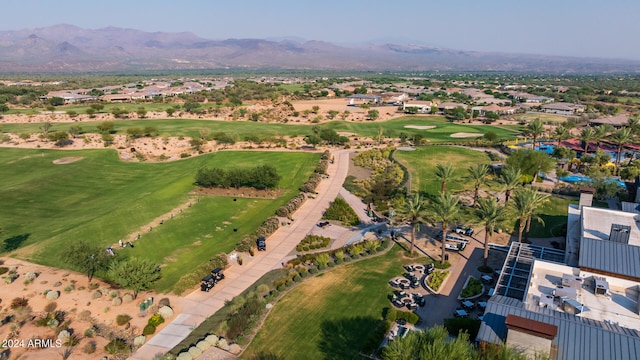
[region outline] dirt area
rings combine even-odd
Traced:
[[[353,176],[358,180],[363,180],[368,179],[370,178],[372,174],[372,170],[360,166],[356,166],[353,161],[353,158],[358,154],[354,152],[353,151],[350,155],[349,167],[348,171],[347,176]]]
[[[131,339],[141,333],[150,316],[150,312],[145,316],[141,316],[139,304],[152,296],[156,305],[161,298],[168,297],[174,312],[174,318],[181,310],[177,296],[160,296],[151,292],[140,293],[137,299],[127,303],[116,304],[122,300],[126,300],[125,294],[131,293],[94,278],[90,286],[86,275],[48,267],[10,258],[3,258],[5,268],[17,270],[18,278],[9,284],[5,280],[0,287],[1,310],[3,314],[0,329],[0,339],[13,340],[8,350],[12,359],[47,359],[60,358],[67,347],[71,352],[69,359],[100,359],[107,354],[103,348],[112,338],[119,337]],[[47,314],[46,306],[50,312],[59,311],[65,315],[56,328],[50,321],[49,325],[38,326],[36,322]],[[57,335],[65,327],[78,341],[76,345],[71,347],[56,343]],[[29,310],[21,311],[11,309],[12,299],[22,297],[27,298]],[[127,314],[132,318],[128,323],[120,326],[116,322],[116,315]],[[46,291],[57,291],[60,297],[50,301],[44,295]],[[42,348],[35,347],[35,341],[48,339],[52,341]],[[25,281],[31,272],[39,275],[31,282]],[[89,336],[87,330],[93,328],[96,334]],[[92,346],[95,345],[95,352],[87,353]],[[102,296],[97,296],[98,291]]]
[[[60,158],[52,161],[53,164],[61,165],[64,164],[68,164],[73,163],[79,161],[83,159],[83,157],[63,157],[65,158]]]
[[[283,190],[279,189],[273,190],[274,189],[264,190],[257,190],[253,188],[247,188],[243,187],[239,188],[206,188],[198,187],[190,193],[194,195],[217,196],[237,197],[246,198],[276,199],[280,196]]]

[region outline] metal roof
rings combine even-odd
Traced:
[[[604,322],[597,321],[530,305],[526,305],[516,299],[496,295],[489,300],[476,340],[498,344],[505,340],[507,335],[506,318],[510,314],[558,326],[558,333],[552,344],[557,346],[557,360],[590,359],[631,360],[640,358],[640,332]]]
[[[632,202],[628,202],[622,201],[621,203],[622,211],[631,213],[640,214],[640,204]]]
[[[583,238],[580,243],[580,247],[578,267],[592,269],[625,276],[638,279],[640,278],[640,246],[629,245],[612,241]]]
[[[503,295],[520,300],[524,299],[531,272],[533,261],[535,259],[541,259],[553,262],[564,264],[564,251],[548,248],[523,243],[513,242],[511,246],[496,285],[496,294]]]

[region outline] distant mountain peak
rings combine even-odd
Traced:
[[[297,37],[283,37],[264,39],[239,39],[213,40],[200,37],[190,32],[148,32],[111,26],[98,29],[86,29],[67,24],[61,24],[48,27],[15,31],[0,31],[0,72],[23,72],[70,71],[157,70],[225,68],[261,69],[354,70],[435,71],[503,71],[554,72],[640,72],[640,61],[632,61],[597,59],[583,59],[563,57],[462,51],[433,46],[415,41],[407,42],[382,41],[356,45],[337,44],[318,40],[307,40]]]

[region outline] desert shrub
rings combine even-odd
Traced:
[[[163,306],[159,308],[158,313],[164,320],[171,318],[174,314],[174,311],[168,306]]]
[[[313,174],[312,174],[307,182],[301,186],[300,191],[308,193],[314,193],[321,179],[321,178],[320,174],[315,173]]]
[[[149,324],[154,326],[155,327],[159,326],[161,324],[165,321],[160,314],[155,314],[149,318],[148,323]]]
[[[142,334],[146,336],[154,334],[156,330],[156,326],[153,325],[148,323],[144,328]]]
[[[342,224],[348,226],[355,226],[359,224],[360,220],[358,216],[348,203],[342,198],[338,197],[331,204],[328,209],[324,212],[323,218],[329,220],[336,220],[341,221]]]
[[[10,270],[6,267],[0,267],[0,275],[7,273]]]
[[[101,286],[97,283],[90,283],[89,286],[89,290],[95,290],[99,288]]]
[[[95,330],[92,326],[84,331],[84,336],[88,338],[93,338],[91,337],[95,336]]]
[[[132,318],[130,315],[126,314],[121,314],[116,316],[116,323],[120,326],[122,326],[128,323]]]
[[[165,297],[159,300],[158,305],[160,307],[166,306],[170,306],[170,299]]]
[[[14,310],[21,308],[26,308],[29,304],[29,302],[27,298],[25,297],[17,297],[13,299],[11,303],[10,308]]]
[[[44,310],[45,312],[50,313],[56,310],[57,306],[57,304],[54,300],[54,302],[50,302],[45,305]]]
[[[462,291],[460,295],[463,298],[468,298],[482,293],[483,286],[481,281],[473,277],[471,277],[468,282],[467,285]]]
[[[96,350],[97,346],[95,341],[88,341],[83,347],[83,352],[87,354],[93,354]]]
[[[124,351],[128,350],[128,347],[126,343],[123,339],[114,339],[106,345],[105,345],[104,349],[108,354],[115,355]]]

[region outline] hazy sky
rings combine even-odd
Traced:
[[[640,1],[636,0],[409,0],[396,1],[326,0],[111,0],[104,1],[77,0],[3,0],[0,30],[19,30],[65,23],[92,29],[113,26],[144,30],[174,32],[189,31],[208,39],[295,37],[349,44],[370,42],[418,43],[454,49],[615,58],[640,59]]]

